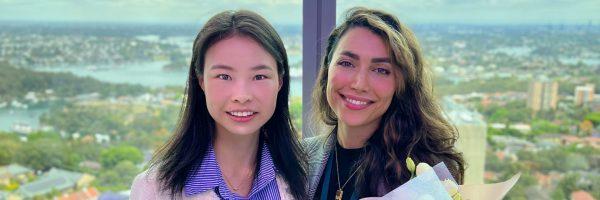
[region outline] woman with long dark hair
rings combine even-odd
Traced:
[[[417,162],[424,162],[433,166],[439,162],[444,162],[456,180],[462,184],[464,169],[464,162],[461,154],[455,150],[454,144],[458,136],[456,129],[445,119],[438,104],[434,101],[429,73],[416,38],[410,29],[392,15],[381,11],[358,7],[349,10],[344,21],[331,32],[313,94],[313,107],[317,122],[322,122],[332,128],[329,133],[306,139],[304,144],[309,157],[309,197],[315,199],[356,199],[364,197],[382,196],[409,180],[411,176],[406,164],[407,156]]]
[[[241,10],[221,12],[208,20],[195,39],[184,101],[177,127],[169,141],[157,151],[148,170],[137,176],[132,184],[131,199],[306,199],[306,157],[303,153],[291,122],[288,107],[288,99],[290,83],[289,67],[286,52],[281,39],[274,29],[264,18],[253,12]]]

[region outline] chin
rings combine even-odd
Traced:
[[[259,131],[258,127],[257,129],[245,127],[239,127],[241,128],[236,128],[228,129],[229,132],[234,135],[243,136],[247,136],[255,134],[259,132]]]
[[[354,126],[352,127],[360,126],[366,124],[366,119],[360,118],[362,117],[352,116],[345,116],[342,121],[348,126]]]

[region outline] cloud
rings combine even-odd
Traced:
[[[22,1],[0,0],[0,20],[32,20],[41,21],[45,20],[56,21],[96,21],[131,22],[185,23],[192,22],[205,21],[211,16],[221,11],[233,9],[245,9],[257,11],[271,21],[275,23],[293,23],[300,24],[302,19],[302,5],[300,0],[261,0],[257,1],[243,0],[205,1],[180,0],[176,1],[170,0],[130,0],[126,1],[114,0],[99,1],[89,0],[78,1],[70,0],[42,1]]]
[[[26,0],[0,0],[0,20],[73,21],[149,22],[170,23],[195,23],[205,21],[213,15],[224,10],[235,9],[246,9],[256,11],[273,23],[280,24],[302,24],[302,0],[223,0],[219,1],[183,0],[105,0],[101,1],[91,0],[56,0],[48,1]],[[425,1],[405,0],[337,0],[337,16],[347,9],[359,5],[386,10],[396,15],[402,20],[408,23],[556,23],[586,23],[590,21],[596,24],[600,24],[600,1],[596,0],[429,0]]]
[[[401,20],[411,23],[477,23],[481,24],[492,23],[585,23],[589,21],[600,23],[600,15],[598,11],[600,8],[600,1],[594,0],[438,0],[424,1],[402,0],[391,1],[363,0],[339,0],[337,4],[337,13],[339,14],[351,7],[358,6],[365,6],[385,10],[398,16]]]

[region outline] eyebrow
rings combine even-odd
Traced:
[[[225,65],[220,65],[214,65],[210,67],[210,70],[222,69],[232,71],[234,70],[233,67]],[[265,70],[269,70],[273,71],[272,67],[270,67],[262,64],[251,68],[253,71]]]
[[[254,67],[251,69],[255,71],[262,70],[269,70],[273,71],[273,68],[265,65],[259,65]]]
[[[233,69],[232,67],[225,65],[214,65],[210,67],[210,70],[214,70],[219,69],[229,70],[232,71]]]
[[[353,59],[359,60],[359,56],[356,54],[352,52],[348,51],[343,51],[341,54],[349,57]]]
[[[374,63],[391,63],[391,62],[390,58],[386,58],[388,57],[384,58],[375,58],[371,59],[371,62]]]
[[[391,63],[391,62],[390,58],[386,57],[381,57],[383,58],[372,58],[371,61],[373,63]],[[353,59],[360,60],[360,56],[359,55],[354,53],[350,51],[343,51],[341,54],[349,57]]]

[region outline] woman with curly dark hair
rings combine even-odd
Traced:
[[[406,165],[406,160],[409,156],[416,162],[424,162],[433,165],[444,162],[456,180],[462,184],[464,172],[464,162],[461,154],[455,150],[454,144],[458,136],[457,130],[446,120],[433,96],[429,70],[423,59],[420,47],[412,31],[392,15],[381,11],[358,7],[349,10],[343,22],[331,33],[313,93],[313,107],[316,119],[331,128],[330,133],[306,139],[304,144],[309,157],[309,197],[315,199],[356,199],[364,197],[381,196],[411,179],[411,173]]]

